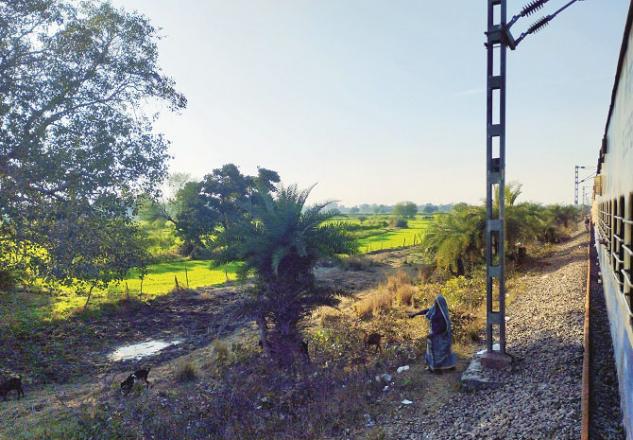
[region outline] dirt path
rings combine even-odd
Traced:
[[[436,411],[431,412],[422,404],[420,410],[398,420],[391,420],[383,426],[388,438],[401,439],[463,439],[467,438],[558,439],[578,439],[580,434],[580,412],[584,294],[588,235],[579,233],[571,240],[554,248],[554,253],[520,277],[519,282],[526,290],[512,299],[508,308],[507,317],[508,350],[518,359],[512,372],[499,372],[496,378],[504,384],[499,388],[468,393],[462,392],[456,393]]]

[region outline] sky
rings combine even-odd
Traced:
[[[188,108],[178,115],[163,111],[155,128],[171,140],[171,172],[188,172],[197,179],[226,163],[236,163],[244,173],[255,174],[258,166],[278,170],[285,184],[316,185],[311,201],[336,200],[348,206],[363,203],[391,204],[408,199],[417,203],[480,202],[485,196],[485,53],[486,1],[370,0],[113,0],[113,4],[143,13],[161,30],[160,65],[188,98]],[[525,39],[516,51],[508,53],[507,148],[506,180],[523,183],[523,199],[547,203],[573,203],[574,165],[587,165],[586,176],[594,170],[604,130],[629,2],[625,0],[584,0],[571,6],[542,31]],[[540,13],[516,23],[512,32],[519,33],[540,17]],[[552,12],[568,0],[551,0],[541,13]],[[509,15],[520,10],[525,2],[508,0]]]

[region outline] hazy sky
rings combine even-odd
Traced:
[[[165,36],[160,45],[160,63],[189,99],[189,107],[180,115],[163,114],[157,127],[172,141],[171,171],[185,171],[199,177],[230,161],[247,173],[255,173],[257,165],[277,170],[285,183],[318,184],[311,200],[336,199],[347,205],[362,203],[479,201],[485,196],[485,0],[432,1],[428,0],[117,0],[113,3],[145,13]],[[606,119],[628,5],[628,0],[585,0],[572,6],[541,32],[526,39],[516,52],[509,53],[508,88],[507,179],[524,183],[524,200],[571,203],[573,195],[573,166],[581,163],[594,169]],[[531,24],[540,14],[514,26],[515,34]],[[545,12],[553,11],[568,0],[551,0]],[[518,11],[525,2],[509,0],[509,11]]]

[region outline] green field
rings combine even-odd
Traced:
[[[236,272],[240,263],[233,263],[217,267],[213,267],[211,260],[182,260],[184,261],[168,262],[155,264],[148,266],[148,272],[143,281],[143,295],[154,296],[169,292],[175,287],[177,277],[180,288],[195,288],[219,284],[236,279]],[[131,271],[129,277],[118,286],[119,291],[127,287],[131,292],[140,293],[141,287],[141,282],[136,271]]]
[[[143,283],[143,294],[150,297],[167,293],[175,287],[176,276],[181,287],[187,287],[187,277],[191,288],[220,284],[226,281],[235,279],[236,275],[237,263],[213,269],[211,260],[182,260],[151,265]],[[359,245],[359,252],[364,253],[410,246],[419,243],[429,222],[429,218],[419,216],[409,221],[409,228],[394,228],[382,225],[390,220],[390,216],[368,216],[362,223],[359,216],[339,216],[331,221],[336,222],[357,225],[363,224],[366,228],[352,233],[357,237]],[[127,287],[132,294],[140,293],[140,280],[136,272],[132,271],[129,277],[120,284],[109,289],[111,294],[124,293]],[[167,237],[163,237],[164,242],[171,242]],[[372,222],[376,222],[377,226],[373,227]]]
[[[429,222],[429,219],[419,217],[413,220],[409,220],[409,228],[384,228],[376,231],[376,234],[365,237],[359,239],[359,249],[361,253],[365,253],[382,250],[412,246],[420,243]]]
[[[214,268],[212,260],[186,260],[182,259],[149,265],[148,270],[143,282],[141,297],[141,281],[136,270],[132,270],[127,278],[117,285],[112,285],[106,290],[94,291],[91,300],[92,307],[113,303],[129,294],[130,298],[146,300],[169,293],[175,288],[177,277],[180,288],[196,288],[221,284],[235,279],[239,263],[234,263]],[[362,228],[351,233],[358,239],[360,253],[365,253],[411,246],[420,242],[430,219],[419,216],[408,222],[409,228],[396,228],[385,225],[389,220],[389,216],[368,216],[362,223],[358,216],[339,216],[332,221],[362,226]],[[5,304],[10,310],[4,310],[3,316],[11,316],[13,320],[23,323],[53,319],[62,319],[82,308],[86,300],[85,294],[78,294],[75,289],[64,288],[54,295],[38,295],[18,294],[13,305]],[[159,244],[153,251],[164,255],[174,251],[166,246],[173,247],[174,239],[169,237],[170,230],[161,231],[161,240],[156,240]],[[160,244],[167,244],[162,249]]]
[[[363,228],[350,233],[357,238],[359,246],[359,252],[364,253],[412,246],[420,243],[426,229],[430,220],[430,217],[418,216],[414,219],[408,220],[408,228],[402,228],[390,227],[388,224],[392,217],[387,215],[374,215],[370,216],[364,216],[362,223],[359,216],[338,216],[331,221],[337,223],[342,223]]]

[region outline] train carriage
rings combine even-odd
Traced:
[[[619,382],[619,388],[627,438],[633,440],[633,35],[631,28],[633,17],[633,2],[628,15],[605,132],[600,150],[596,177],[594,183],[593,220],[595,225],[596,243],[614,350]]]

